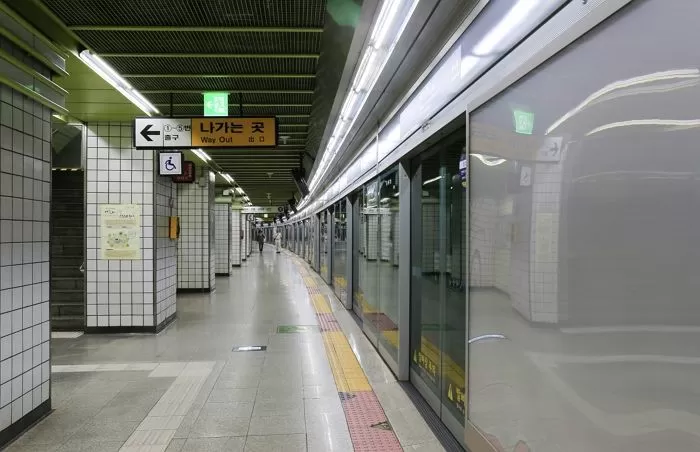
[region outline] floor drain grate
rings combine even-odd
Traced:
[[[234,352],[250,352],[265,351],[268,347],[264,345],[246,345],[244,346],[234,346],[232,350]]]

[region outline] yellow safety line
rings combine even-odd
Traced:
[[[313,294],[311,297],[314,307],[317,313],[321,314],[322,313],[330,313],[331,309],[326,297],[320,294]]]
[[[368,391],[372,390],[365,374],[342,331],[322,332],[324,344],[336,385],[341,392]],[[465,380],[465,371],[448,355],[440,350],[425,337],[421,337],[421,346],[419,351],[435,365],[442,362],[442,373],[451,383],[458,387],[463,387]],[[330,305],[324,295],[314,294],[310,297],[315,310],[319,314],[331,312]],[[398,348],[398,331],[383,331],[382,334],[388,342]],[[358,297],[364,313],[376,313],[377,311],[370,306],[361,292]],[[313,276],[304,276],[304,282],[308,288],[314,288],[318,286]],[[301,264],[296,264],[301,268]]]
[[[337,388],[339,392],[351,392],[372,391],[370,384],[351,347],[345,335],[342,331],[329,331],[321,333],[330,367],[332,371]],[[325,296],[318,294],[312,294],[310,298],[317,314],[331,313],[330,305]],[[317,287],[316,282],[312,277],[304,277],[304,282],[308,288],[312,288]]]

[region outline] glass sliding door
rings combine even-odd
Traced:
[[[380,334],[378,345],[383,353],[387,354],[395,369],[397,368],[399,339],[398,330],[399,295],[399,191],[398,170],[394,169],[380,176],[379,180],[378,229],[377,233],[379,245],[377,264],[379,311],[375,319],[376,328]]]
[[[399,320],[398,322],[399,302],[399,196],[398,169],[392,169],[367,183],[362,189],[354,194],[353,223],[353,291],[353,309],[363,321],[363,329],[372,344],[376,347],[393,370],[398,372]]]
[[[335,204],[333,211],[334,218],[333,227],[333,262],[332,266],[333,278],[333,287],[336,294],[344,305],[347,301],[347,283],[346,278],[347,246],[346,234],[347,230],[346,213],[346,201],[343,199]]]
[[[411,292],[410,379],[457,438],[462,442],[465,413],[466,291],[466,176],[464,172],[466,129],[461,127],[413,161],[414,179],[412,183],[411,236],[412,287]]]
[[[330,250],[329,235],[330,213],[325,209],[320,215],[320,273],[323,279],[328,283],[330,283]]]
[[[378,296],[379,292],[379,282],[378,265],[380,256],[379,229],[379,200],[378,181],[374,180],[364,185],[361,200],[360,211],[364,221],[361,222],[364,251],[358,263],[357,300],[361,310],[364,330],[375,347],[378,339],[377,319],[379,314]]]
[[[364,298],[364,294],[360,282],[362,272],[366,270],[366,231],[365,224],[366,222],[364,204],[364,189],[360,189],[354,196],[355,200],[353,206],[353,232],[354,254],[352,275],[353,279],[353,287],[354,293],[352,294],[353,306],[353,310],[358,317],[362,318],[362,305]]]

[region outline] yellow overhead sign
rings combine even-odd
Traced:
[[[277,145],[277,129],[276,118],[270,117],[253,118],[249,117],[208,117],[206,118],[192,118],[191,141],[193,147],[272,147]]]

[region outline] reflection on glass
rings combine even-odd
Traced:
[[[378,300],[379,281],[378,270],[378,262],[380,250],[379,233],[378,185],[376,180],[364,185],[360,199],[360,229],[361,253],[358,264],[358,281],[356,293],[356,300],[360,307],[365,328],[372,332],[376,332],[376,319],[379,311]]]
[[[380,177],[379,184],[378,232],[380,249],[379,253],[377,274],[379,289],[378,293],[379,311],[375,319],[376,327],[380,334],[379,339],[386,347],[394,360],[398,362],[398,312],[399,296],[398,292],[399,256],[399,192],[398,171],[394,170]]]
[[[332,267],[333,275],[333,287],[336,294],[343,304],[347,301],[346,259],[347,247],[346,249],[347,239],[346,234],[347,230],[346,215],[346,204],[345,200],[341,200],[334,205],[333,214],[334,214],[333,235],[334,244],[333,249],[333,263]]]
[[[621,11],[471,115],[469,152],[505,159],[503,164],[489,167],[477,158],[470,158],[470,337],[499,333],[508,338],[480,341],[469,345],[469,419],[494,443],[507,449],[522,441],[536,452],[581,451],[650,452],[700,450],[700,404],[697,399],[696,376],[700,370],[700,310],[697,300],[700,227],[698,204],[700,188],[700,137],[698,101],[700,97],[697,50],[699,2],[683,2],[683,8],[668,8],[664,2],[642,0]],[[525,106],[536,115],[532,137],[515,134],[509,116],[513,106]]]
[[[411,303],[411,367],[421,381],[440,403],[436,408],[443,419],[447,416],[463,424],[465,413],[466,292],[466,184],[464,138],[465,129],[459,129],[439,143],[414,163],[419,167],[420,185],[413,211],[412,247],[413,283]]]
[[[330,268],[329,253],[328,230],[330,219],[330,213],[326,210],[320,214],[321,221],[320,222],[320,273],[322,277],[326,282],[330,283]]]

